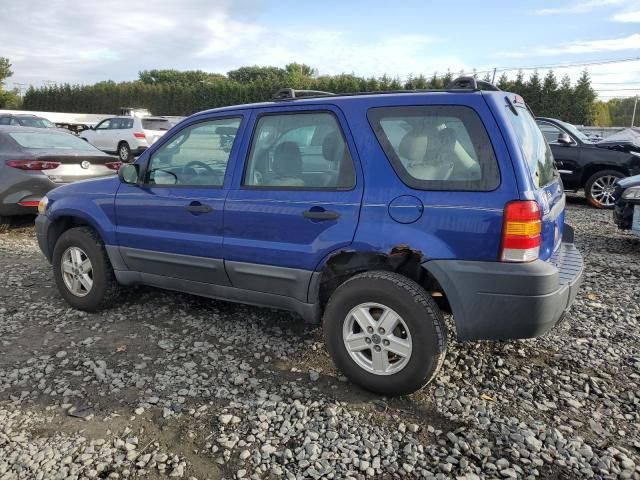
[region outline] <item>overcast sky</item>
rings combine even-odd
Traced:
[[[6,82],[9,88],[21,83],[39,85],[47,82],[91,83],[108,79],[119,81],[136,79],[138,70],[158,68],[195,69],[223,73],[244,65],[283,65],[293,61],[310,64],[322,74],[353,73],[366,76],[388,74],[403,79],[410,75],[462,70],[553,65],[601,60],[640,57],[640,0],[565,0],[517,2],[507,1],[478,2],[474,0],[440,1],[334,1],[311,2],[286,0],[113,0],[91,1],[39,0],[0,0],[0,56],[10,57],[15,75]],[[602,98],[640,94],[640,61],[588,67],[595,86]],[[568,73],[575,79],[583,67],[556,69],[558,76]]]

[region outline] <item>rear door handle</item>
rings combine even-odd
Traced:
[[[320,220],[334,220],[339,218],[341,216],[338,212],[323,210],[308,210],[303,212],[303,216],[306,218]]]
[[[213,210],[209,205],[203,204],[199,202],[192,202],[192,203],[185,207],[189,212],[194,213],[208,213],[212,211]]]

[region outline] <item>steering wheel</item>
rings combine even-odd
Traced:
[[[183,171],[184,170],[192,169],[195,173],[195,168],[193,167],[199,167],[203,168],[211,175],[217,175],[217,172],[216,172],[208,165],[203,162],[199,161],[191,161],[183,167]]]

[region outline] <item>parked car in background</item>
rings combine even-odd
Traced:
[[[627,230],[631,229],[636,235],[640,236],[640,175],[626,178],[618,181],[616,187],[615,195],[616,199],[613,215],[614,221],[619,228],[623,230]]]
[[[272,102],[221,108],[192,115],[140,156],[135,163],[123,165],[117,178],[61,187],[44,199],[36,224],[39,246],[53,266],[53,274],[60,293],[72,307],[93,312],[115,304],[119,285],[143,284],[226,300],[292,310],[311,322],[322,322],[327,347],[337,366],[354,382],[377,393],[402,394],[415,391],[433,379],[443,363],[448,341],[443,311],[452,312],[459,340],[534,338],[553,328],[573,302],[582,278],[582,257],[573,244],[573,229],[565,223],[565,195],[548,145],[521,97],[506,92],[481,90],[473,77],[455,80],[448,91],[347,95],[312,93],[313,98],[299,98],[300,91],[282,90]]]
[[[167,131],[171,128],[171,123],[167,119],[160,117],[145,117],[119,116],[109,118],[102,121],[95,126],[80,132],[79,136],[104,152],[117,154],[121,161],[128,162],[133,156],[137,156],[158,140]]]
[[[608,138],[595,144],[587,136],[578,130],[575,126],[557,119],[538,117],[536,121],[551,148],[558,170],[561,175],[565,189],[575,191],[583,189],[588,203],[597,208],[613,208],[615,202],[614,193],[616,181],[620,179],[640,172],[640,149],[631,148],[622,141]]]
[[[12,216],[32,213],[36,213],[39,201],[54,187],[79,180],[114,175],[121,164],[116,158],[105,154],[86,142],[73,135],[51,129],[10,126],[0,126],[0,231],[8,229]]]
[[[35,128],[46,128],[55,129],[59,128],[54,123],[43,117],[27,114],[0,114],[0,125],[4,125],[23,126]]]

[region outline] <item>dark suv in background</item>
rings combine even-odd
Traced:
[[[587,202],[597,208],[613,208],[615,201],[615,183],[619,179],[640,173],[640,151],[630,148],[623,142],[610,142],[606,140],[595,143],[573,125],[557,119],[538,117],[536,121],[550,146],[564,185],[566,190],[575,190],[584,189]]]

